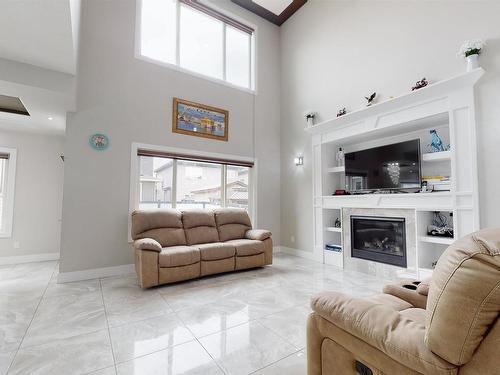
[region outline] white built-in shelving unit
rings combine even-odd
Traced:
[[[453,221],[455,239],[480,228],[479,218],[474,85],[485,72],[482,68],[471,71],[389,100],[320,123],[305,130],[312,135],[314,235],[314,258],[323,258],[325,263],[343,267],[344,259],[348,254],[324,250],[327,242],[343,246],[344,237],[342,229],[333,227],[336,218],[342,219],[342,211],[347,208],[401,208],[415,210],[416,269],[406,269],[401,272],[416,277],[423,277],[432,273],[433,264],[454,239],[428,236],[427,227],[431,222],[435,211],[444,212]],[[335,164],[335,154],[340,147],[349,152],[417,138],[421,140],[421,170],[423,176],[445,175],[450,176],[450,191],[426,193],[347,195],[332,195],[335,190],[345,188],[345,168]],[[450,145],[450,151],[431,153],[427,146],[430,141],[430,129],[436,129],[445,143]]]

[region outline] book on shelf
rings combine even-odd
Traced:
[[[341,252],[342,251],[342,247],[340,245],[330,244],[325,244],[325,250],[337,252]]]
[[[422,179],[423,181],[427,182],[427,186],[434,191],[449,191],[451,186],[451,182],[449,176],[445,176],[438,175],[434,176],[423,176]]]

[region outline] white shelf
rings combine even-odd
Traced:
[[[342,228],[334,227],[326,227],[325,230],[331,232],[336,232],[340,233],[342,232]]]
[[[484,73],[484,69],[478,68],[470,72],[463,73],[448,79],[433,83],[421,89],[408,92],[398,97],[380,102],[348,113],[342,116],[326,120],[304,130],[311,134],[319,134],[328,132],[332,129],[337,129],[342,132],[345,136],[341,138],[335,137],[336,141],[350,137],[349,132],[345,132],[345,125],[351,125],[370,117],[379,115],[383,113],[391,113],[402,108],[408,108],[416,103],[420,103],[437,98],[441,99],[443,96],[455,91],[460,88],[467,87],[472,87],[480,78]]]
[[[450,160],[451,156],[451,152],[449,151],[444,151],[440,152],[426,153],[422,155],[422,161],[425,162],[442,161],[446,160]]]
[[[332,167],[327,169],[328,172],[331,173],[341,173],[345,172],[345,166],[341,166],[337,167]]]
[[[433,236],[420,236],[419,239],[420,241],[430,243],[441,244],[446,245],[450,245],[455,241],[454,238],[450,238]]]

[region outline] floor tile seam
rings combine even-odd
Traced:
[[[105,331],[107,330],[106,326],[105,328],[96,329],[91,331],[80,333],[73,335],[65,337],[52,339],[49,341],[51,342],[62,341],[76,338],[87,335],[94,334],[98,332]],[[19,350],[29,349],[32,348],[48,344],[49,342],[41,342],[43,343],[32,344],[25,346],[19,348]]]
[[[254,374],[277,363],[294,355],[302,351],[304,349],[300,349],[294,352],[267,365],[263,367],[251,372],[252,373],[246,374],[249,375]]]
[[[201,307],[221,301],[226,299],[227,300],[232,300],[238,298],[234,296],[228,297],[222,297],[210,302],[202,303],[187,307],[184,307],[180,309],[177,309],[173,307],[172,306],[165,297],[164,295],[160,294],[167,304],[171,307],[172,311],[176,312],[176,313],[186,309],[197,307]],[[249,292],[245,293],[242,297],[242,298],[246,298],[254,294],[273,289],[281,288],[281,286],[274,286],[272,287],[264,288]]]
[[[32,323],[45,294],[49,286],[51,280],[53,276],[56,271],[56,266],[59,264],[57,263],[53,266],[53,270],[51,275],[45,287],[44,291],[40,297],[38,301],[37,305],[28,325],[21,339],[13,357],[12,358],[8,367],[7,368],[6,374],[8,375],[14,362],[17,356],[28,331],[31,326]]]
[[[298,347],[288,339],[282,335],[274,329],[264,324],[263,322],[259,321],[258,321],[262,326],[269,330],[274,334],[297,350],[301,350],[305,348],[300,348]]]
[[[115,365],[114,366],[116,367],[123,364],[142,358],[161,352],[167,350],[171,349],[178,346],[190,343],[197,341],[195,336],[194,338],[194,335],[193,338],[187,341],[179,343],[173,345],[169,345],[165,347],[156,350],[150,351],[152,352],[142,354],[129,359],[120,361],[116,361]]]
[[[99,289],[104,309],[104,312],[106,324],[106,330],[107,330],[110,347],[113,361],[113,365],[115,366],[115,373],[116,371],[116,361],[115,354],[113,346],[113,341],[111,336],[111,332],[109,324],[106,306],[104,299],[103,291],[102,287],[101,278],[99,278],[98,281],[99,285]]]
[[[170,315],[174,314],[174,311],[165,311],[165,312],[158,314],[160,315],[150,316],[146,318],[142,318],[138,320],[134,320],[129,322],[123,323],[121,323],[117,325],[109,325],[109,323],[107,323],[110,329],[114,329],[123,327],[125,326],[144,322],[148,320],[158,318],[163,316]]]
[[[174,312],[179,320],[181,321],[184,326],[185,327],[190,331],[194,338],[207,354],[212,360],[222,373],[228,375],[221,365],[217,362],[201,342],[200,340],[191,330],[186,324],[184,320],[175,312]],[[244,324],[246,323],[241,323]]]

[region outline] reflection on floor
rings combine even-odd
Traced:
[[[384,282],[364,274],[344,271],[308,260],[278,253],[273,266],[223,275],[145,290],[139,288],[134,275],[63,284],[56,284],[57,262],[44,262],[0,267],[0,375],[29,374],[43,374],[146,375],[153,374],[178,375],[245,374],[306,375],[305,329],[310,297],[321,290],[335,290],[358,296],[364,296],[379,293]]]

